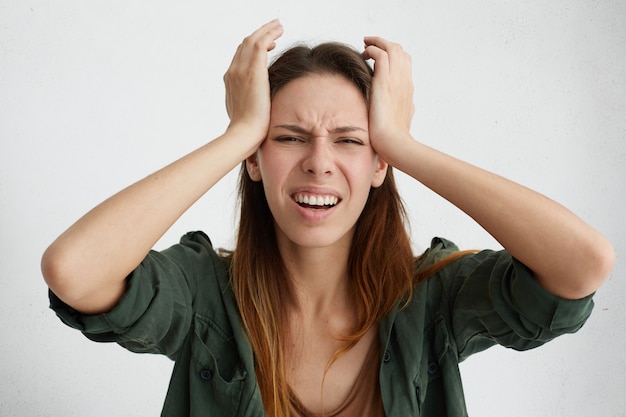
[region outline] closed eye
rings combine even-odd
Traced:
[[[273,140],[280,142],[301,142],[304,140],[300,138],[293,136],[281,136],[277,137]]]
[[[336,142],[348,144],[363,145],[364,143],[360,139],[352,138],[341,138]]]

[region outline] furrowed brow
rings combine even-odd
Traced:
[[[343,126],[332,129],[330,133],[340,134],[343,133],[349,133],[359,131],[367,133],[368,131],[365,129],[357,126],[353,126],[349,125],[350,126]],[[297,125],[287,124],[277,125],[273,127],[278,128],[282,128],[296,133],[303,134],[311,134],[308,130],[301,127]]]
[[[332,130],[331,133],[349,133],[357,131],[359,131],[367,133],[367,130],[360,127],[354,126],[341,126],[343,127],[339,127]]]
[[[284,125],[279,125],[273,126],[276,128],[280,128],[288,130],[292,132],[293,132],[301,134],[308,134],[309,132],[305,129],[297,125],[287,124],[282,124]]]

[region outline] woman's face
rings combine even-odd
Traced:
[[[290,82],[275,94],[272,103],[268,136],[255,154],[247,160],[248,171],[253,181],[262,181],[267,200],[275,221],[279,245],[286,242],[303,247],[325,247],[339,244],[348,247],[351,242],[354,226],[364,207],[371,187],[380,186],[385,178],[387,164],[378,158],[369,142],[367,104],[356,86],[342,77],[334,75],[309,75]]]

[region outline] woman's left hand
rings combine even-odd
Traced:
[[[369,131],[371,144],[375,150],[385,161],[394,166],[395,156],[402,152],[408,141],[413,141],[410,132],[410,127],[414,112],[411,56],[403,50],[402,46],[379,37],[366,37],[363,57],[374,60],[374,74],[369,109]]]

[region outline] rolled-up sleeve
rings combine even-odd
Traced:
[[[491,251],[487,250],[463,257],[441,271],[438,278],[445,295],[442,299],[456,343],[459,360],[463,360],[468,356],[496,344],[519,350],[527,350],[541,345],[563,334],[575,332],[581,328],[590,315],[594,305],[592,295],[579,300],[564,299],[551,294],[539,285],[528,268],[505,251]]]
[[[79,330],[89,339],[99,342],[116,342],[133,352],[164,354],[174,359],[189,330],[193,315],[193,303],[198,280],[210,278],[218,267],[219,259],[212,249],[209,239],[203,233],[195,232],[184,236],[180,243],[161,252],[151,251],[140,265],[126,279],[126,291],[116,306],[110,312],[94,315],[83,315],[62,302],[54,293],[49,292],[50,306],[65,324]],[[218,285],[215,281],[215,291],[218,291]]]

